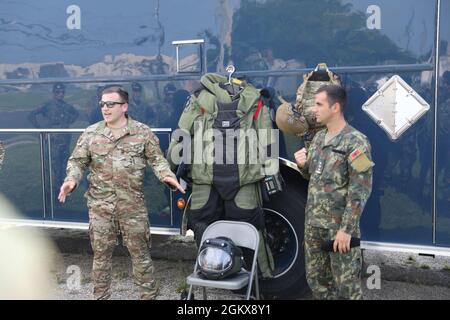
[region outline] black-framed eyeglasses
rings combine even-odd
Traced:
[[[99,105],[101,109],[102,108],[106,105],[107,108],[112,108],[116,105],[118,104],[121,105],[125,104],[126,102],[107,101],[99,101]]]

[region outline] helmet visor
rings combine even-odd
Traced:
[[[197,261],[199,266],[203,271],[215,273],[222,273],[226,271],[231,268],[232,264],[232,258],[229,253],[220,248],[208,247],[201,251],[198,257]]]

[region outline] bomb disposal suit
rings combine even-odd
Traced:
[[[263,234],[264,224],[260,183],[264,176],[278,173],[278,155],[275,150],[276,132],[272,132],[272,123],[269,116],[269,112],[258,90],[251,85],[235,79],[228,83],[228,79],[216,74],[205,74],[201,79],[201,87],[191,95],[179,120],[179,131],[173,134],[167,157],[174,167],[181,162],[189,165],[188,175],[192,182],[192,193],[190,207],[188,211],[188,227],[193,230],[198,246],[206,226],[218,220],[233,220],[251,223]],[[270,277],[272,266],[270,250],[262,239],[260,246],[258,260],[263,277]]]

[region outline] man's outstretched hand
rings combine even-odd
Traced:
[[[64,203],[67,195],[72,192],[76,185],[76,182],[71,180],[69,180],[65,182],[61,185],[60,192],[58,196],[58,200],[62,203]]]
[[[167,176],[163,178],[163,182],[167,184],[174,190],[178,189],[180,192],[184,194],[185,192],[185,190],[183,188],[175,178],[168,176]]]

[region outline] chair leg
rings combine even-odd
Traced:
[[[252,284],[253,280],[251,276],[248,282],[246,296],[245,295],[246,299],[246,300],[250,300],[251,293],[252,289],[253,283]]]
[[[190,285],[188,293],[187,300],[191,300],[192,293],[193,285]]]
[[[260,300],[259,286],[259,282],[257,272],[255,272],[255,277],[254,282],[255,290],[256,292],[255,291],[256,300]]]
[[[206,300],[207,300],[206,287],[203,287],[203,299]]]

